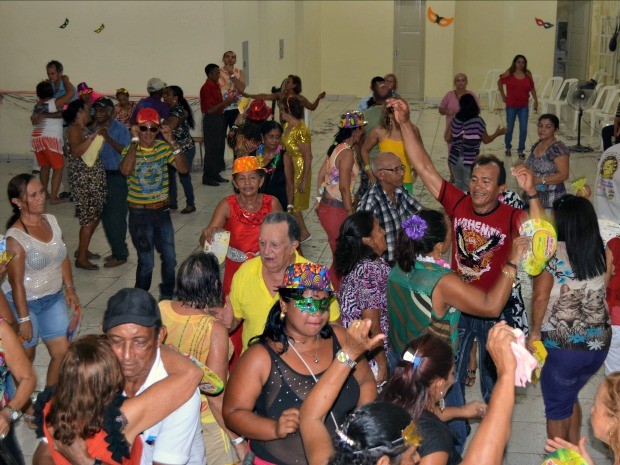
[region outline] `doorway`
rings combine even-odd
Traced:
[[[565,77],[570,78],[576,78],[580,80],[587,80],[592,76],[587,76],[588,72],[588,68],[590,21],[590,1],[570,1],[570,6],[568,22],[566,46],[566,72]]]
[[[399,81],[398,92],[403,98],[419,100],[424,99],[424,37],[425,15],[425,0],[394,0],[394,71]]]

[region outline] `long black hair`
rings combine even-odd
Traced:
[[[480,109],[475,98],[471,94],[467,93],[460,97],[459,102],[459,110],[454,117],[459,120],[465,122],[480,115]]]
[[[399,464],[401,455],[410,448],[402,439],[403,431],[411,424],[411,417],[405,409],[394,404],[386,402],[371,402],[354,410],[347,418],[337,434],[335,441],[335,453],[327,464],[332,465],[375,465],[382,456],[388,456],[394,464]]]
[[[27,193],[27,186],[31,180],[35,178],[31,173],[22,173],[14,177],[9,181],[7,189],[8,198],[13,211],[11,216],[6,223],[6,229],[10,228],[20,217],[20,208],[12,202],[12,199],[20,199]]]
[[[273,342],[282,344],[282,349],[278,354],[282,354],[288,350],[289,344],[289,337],[285,331],[285,324],[286,318],[280,318],[281,308],[279,299],[272,307],[268,315],[263,333],[250,339],[249,344]],[[320,332],[320,338],[327,339],[333,336],[333,330],[328,321]],[[295,290],[284,289],[280,291],[280,298],[287,303],[291,301],[290,292]]]
[[[78,112],[86,107],[86,105],[83,100],[78,99],[69,103],[68,107],[62,112],[62,117],[64,121],[68,124],[72,124],[77,116]]]
[[[218,307],[222,305],[222,284],[219,276],[220,271],[218,262],[215,256],[211,253],[205,253],[201,250],[193,253],[184,260],[180,266],[177,273],[175,296],[184,306],[197,309],[204,309],[210,307]]]
[[[336,134],[334,140],[332,144],[329,148],[327,152],[327,157],[331,156],[333,152],[338,145],[346,140],[351,137],[354,132],[357,128],[340,128]]]
[[[342,225],[340,229],[340,233],[336,241],[336,249],[334,255],[335,270],[343,277],[350,273],[361,260],[366,259],[376,259],[377,256],[370,246],[364,244],[362,238],[370,236],[374,227],[375,216],[370,212],[366,211],[358,211],[347,218]]]
[[[437,243],[445,241],[448,227],[444,214],[436,210],[421,210],[415,214],[426,222],[426,229],[423,237],[414,240],[409,237],[403,228],[399,229],[395,250],[396,261],[403,272],[408,272],[413,268],[417,255],[425,255],[431,252]]]
[[[194,117],[193,116],[193,112],[189,104],[185,98],[184,99],[184,94],[182,89],[178,86],[174,85],[166,86],[171,91],[173,96],[178,97],[179,103],[188,114],[187,122],[190,128],[194,129],[195,125]]]
[[[597,217],[591,202],[587,198],[567,194],[555,200],[553,204],[559,241],[565,242],[571,268],[576,279],[581,280],[590,279],[605,273],[606,269],[606,262],[604,246],[600,233]]]

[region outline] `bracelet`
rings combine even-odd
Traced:
[[[17,320],[18,324],[21,324],[27,322],[31,320],[30,316],[29,315],[27,316],[22,318],[18,318]]]
[[[516,270],[518,269],[516,264],[513,263],[509,261],[508,261],[504,264]]]
[[[287,207],[287,211],[292,211],[294,209],[294,205],[290,204],[288,204]]]
[[[76,289],[73,284],[67,285],[63,284],[62,287],[63,290],[69,289],[73,289],[75,291]]]
[[[540,199],[540,196],[538,192],[536,194],[532,195],[526,194],[527,198],[530,199]]]
[[[240,436],[236,438],[231,440],[232,444],[234,445],[238,445],[244,441],[246,437]]]
[[[182,151],[183,153],[183,149],[181,148],[179,148],[175,150],[172,153],[173,156],[175,156],[181,153]]]
[[[513,288],[519,284],[520,282],[517,276],[513,277],[504,269],[502,267],[502,273],[512,281],[512,286]]]

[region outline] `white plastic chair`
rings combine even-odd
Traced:
[[[603,69],[599,69],[594,75],[592,79],[604,85],[606,80],[606,78],[610,76],[610,73],[607,72]]]
[[[606,123],[613,121],[614,117],[615,117],[616,109],[620,95],[620,89],[614,89],[606,102],[604,107],[600,111],[596,111],[592,112],[591,129],[590,135],[593,136],[596,128],[601,127]]]
[[[579,81],[575,78],[571,78],[565,80],[555,98],[548,100],[546,103],[547,110],[544,111],[544,113],[551,113],[555,114],[562,121],[562,111],[565,106],[567,106],[567,100],[571,87]],[[556,111],[555,113],[550,110],[552,106]]]
[[[477,92],[479,100],[486,96],[489,106],[489,110],[493,110],[495,101],[499,96],[499,92],[497,83],[501,74],[504,72],[500,69],[490,69],[487,73],[481,89],[480,87]]]
[[[561,87],[564,79],[560,77],[555,76],[548,79],[543,89],[538,96],[539,105],[539,109],[542,114],[547,113],[547,102],[555,98]]]
[[[592,126],[593,117],[592,115],[597,112],[601,112],[605,106],[608,99],[612,98],[613,92],[616,88],[616,86],[607,86],[599,87],[597,84],[597,96],[593,105],[588,109],[584,110],[583,121],[586,121],[586,116]],[[575,120],[573,128],[575,131],[577,128],[577,120],[578,110],[575,110]]]
[[[537,94],[537,95],[540,99],[540,97],[538,94],[540,91],[540,87],[542,80],[542,76],[538,74],[534,74],[532,77]],[[530,99],[529,104],[529,114],[532,115],[533,113],[533,107],[534,103],[533,99]]]

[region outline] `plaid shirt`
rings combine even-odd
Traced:
[[[361,200],[357,209],[359,211],[369,211],[373,213],[386,233],[387,251],[384,257],[388,262],[393,263],[394,259],[395,247],[398,232],[401,228],[402,222],[412,216],[422,208],[422,205],[407,192],[403,187],[399,187],[395,190],[394,195],[396,199],[396,204],[394,204],[385,192],[379,182],[375,182],[366,193]]]

